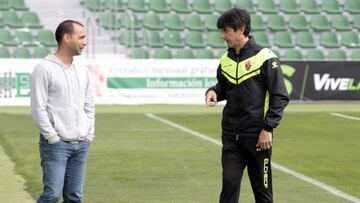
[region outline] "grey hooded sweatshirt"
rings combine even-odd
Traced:
[[[88,140],[93,141],[94,133],[95,107],[92,86],[90,80],[89,74],[85,68],[81,68],[72,63],[70,67],[66,67],[54,54],[50,54],[40,62],[34,69],[31,75],[31,107],[32,117],[40,130],[40,132],[50,144],[55,143],[61,140],[68,141]]]

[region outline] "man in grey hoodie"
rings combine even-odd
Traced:
[[[87,44],[86,37],[86,31],[83,25],[77,21],[67,20],[59,24],[56,30],[55,35],[58,47],[56,52],[45,57],[35,68],[31,76],[31,104],[32,116],[40,131],[40,140],[39,145],[43,178],[44,190],[37,202],[40,203],[46,202],[47,203],[58,202],[62,193],[64,202],[81,202],[81,198],[83,193],[83,185],[85,177],[86,160],[90,144],[94,137],[95,108],[92,87],[90,80],[89,74],[85,68],[79,67],[73,62],[73,56],[80,55],[82,51]]]

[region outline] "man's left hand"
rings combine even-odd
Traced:
[[[259,135],[258,143],[257,143],[256,147],[259,147],[259,145],[261,149],[266,150],[271,148],[272,146],[272,132],[269,132],[263,129],[262,129]]]

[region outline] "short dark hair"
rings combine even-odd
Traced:
[[[83,27],[85,27],[80,22],[72,20],[66,20],[62,22],[61,22],[57,28],[55,34],[55,38],[57,42],[58,45],[60,45],[62,41],[63,36],[66,34],[72,34],[74,33],[74,29],[73,24],[77,24]]]
[[[245,36],[248,36],[250,32],[251,28],[251,19],[249,14],[245,9],[233,8],[229,10],[224,12],[218,19],[217,24],[217,28],[219,29],[223,29],[229,27],[234,29],[235,31],[243,27],[245,28],[244,33]]]

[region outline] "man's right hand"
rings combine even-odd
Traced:
[[[206,107],[212,107],[216,106],[217,102],[217,95],[215,91],[213,90],[211,90],[207,92],[206,95],[205,101],[206,103]]]

